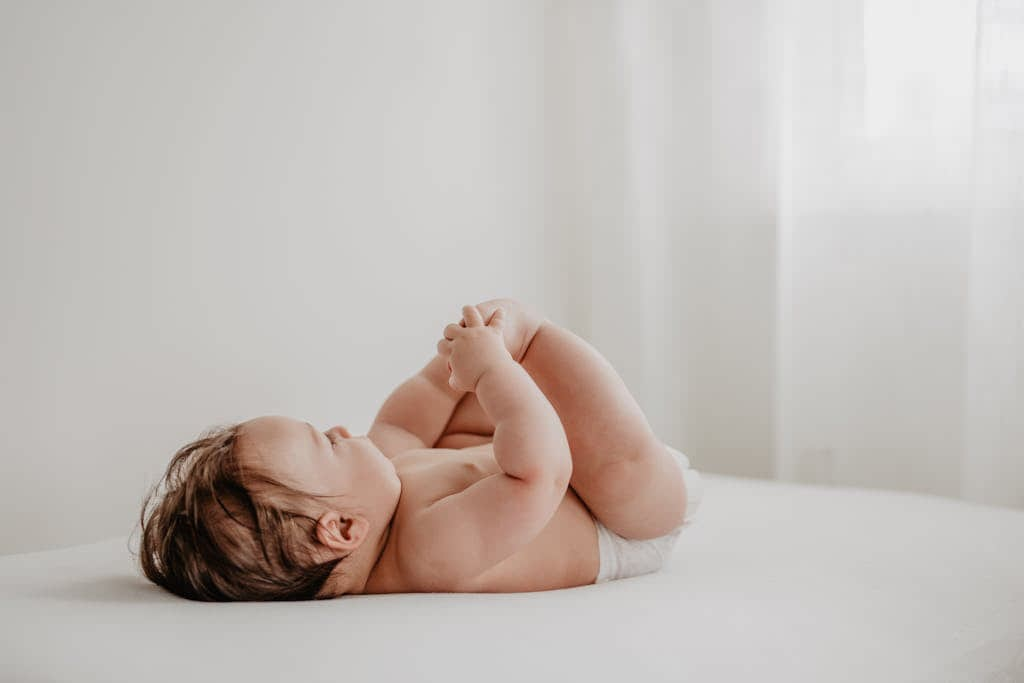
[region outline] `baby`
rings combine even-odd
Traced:
[[[324,599],[350,594],[413,592],[509,592],[540,591],[602,582],[659,570],[700,499],[701,480],[684,455],[660,442],[615,370],[591,345],[515,300],[497,299],[462,308],[462,321],[445,326],[435,358],[388,396],[366,436],[354,436],[342,425],[321,432],[305,421],[269,415],[207,432],[175,453],[161,482],[148,493],[142,509],[141,567],[148,579],[185,598],[208,601]]]

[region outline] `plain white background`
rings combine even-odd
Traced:
[[[85,3],[0,2],[0,355],[0,554],[74,544],[132,532],[143,495],[175,450],[207,427],[275,412],[364,433],[387,394],[430,359],[445,324],[457,320],[461,305],[504,295],[523,299],[591,341],[617,368],[663,439],[684,451],[700,470],[754,477],[897,489],[1024,506],[1024,232],[1022,137],[1024,71],[1012,3],[960,1],[784,0],[566,2],[208,3],[133,4],[99,0]]]
[[[461,305],[499,296],[528,299],[556,320],[565,313],[560,246],[545,236],[542,103],[539,89],[542,7],[536,3],[286,3],[57,3],[5,3],[0,12],[0,150],[0,308],[4,319],[0,436],[0,552],[18,552],[130,533],[144,493],[175,450],[208,426],[272,413],[301,417],[324,429],[337,423],[364,434],[388,392],[431,360],[444,326],[461,318]]]

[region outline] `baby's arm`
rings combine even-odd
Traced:
[[[483,478],[460,492],[443,498],[422,509],[409,519],[407,528],[409,568],[428,582],[435,577],[449,580],[474,577],[508,557],[529,543],[548,523],[563,499],[572,473],[572,460],[564,430],[552,406],[521,365],[508,356],[506,360],[492,366],[480,376],[475,390],[480,403],[495,423],[494,454],[502,472]]]
[[[405,381],[389,395],[379,411],[367,435],[388,458],[413,448],[431,448],[447,433],[467,429],[476,433],[481,429],[480,421],[493,422],[488,414],[481,416],[478,398],[473,393],[455,390],[448,383],[449,373],[446,357],[438,353],[420,372]],[[503,298],[485,301],[475,306],[486,320],[500,305],[507,315],[502,338],[515,361],[521,361],[532,338],[546,319],[532,308],[514,299]],[[495,427],[491,424],[482,430],[492,434]]]
[[[404,382],[391,393],[380,409],[367,435],[374,444],[389,458],[410,449],[432,447],[441,436],[459,401],[466,392],[454,390],[448,383],[447,359],[436,353],[425,367]]]
[[[509,362],[493,367],[482,375],[476,388],[475,394],[481,406],[494,423],[493,446],[495,459],[505,473],[521,479],[537,479],[544,478],[569,481],[572,471],[572,459],[564,429],[557,414],[545,395],[522,366],[510,358]]]

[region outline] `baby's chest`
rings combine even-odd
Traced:
[[[410,514],[445,497],[463,491],[481,479],[502,472],[494,458],[492,444],[488,443],[473,447],[461,449],[434,448],[408,451],[395,457],[393,463],[402,482],[402,496],[396,515]]]

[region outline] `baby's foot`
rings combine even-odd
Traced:
[[[476,305],[484,320],[488,320],[495,309],[502,308],[505,312],[504,341],[509,353],[517,363],[521,362],[532,339],[546,319],[540,313],[523,303],[509,298],[500,298],[482,302]],[[465,326],[465,320],[461,320],[460,325]]]

